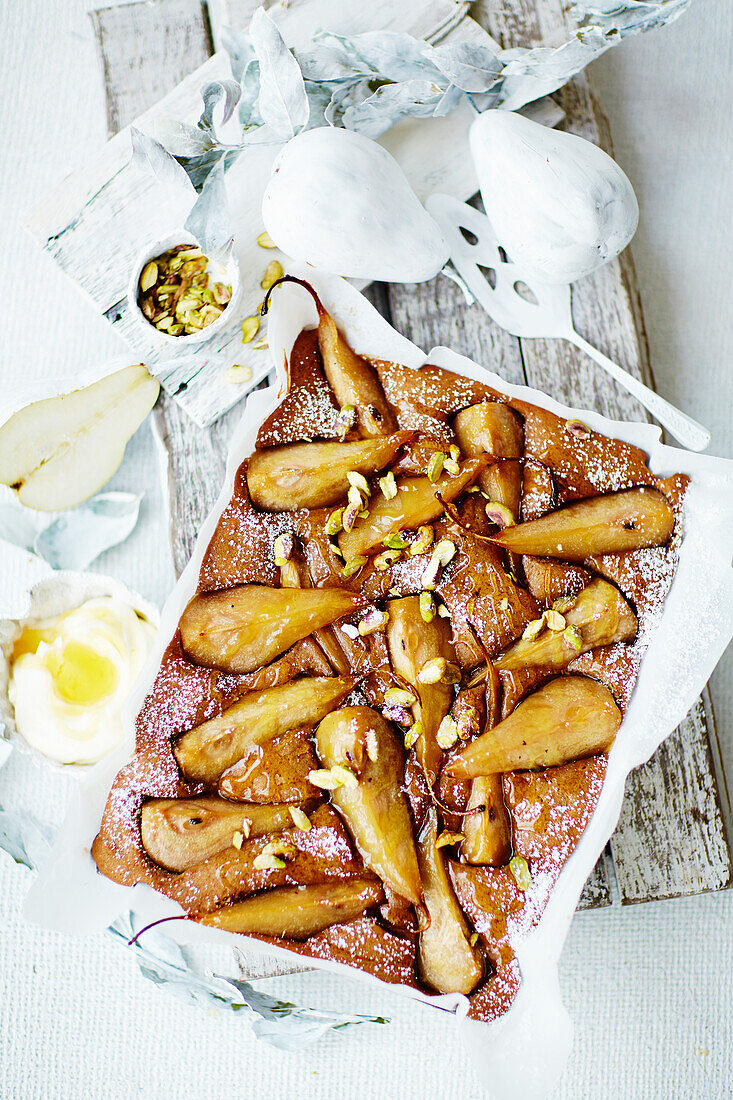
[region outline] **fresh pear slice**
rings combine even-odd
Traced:
[[[384,539],[390,535],[429,524],[444,513],[439,497],[448,503],[456,500],[476,479],[485,466],[488,459],[484,457],[470,460],[462,464],[460,473],[454,477],[446,475],[433,484],[428,477],[406,477],[397,481],[397,494],[390,499],[380,496],[370,504],[368,517],[358,520],[351,531],[343,531],[339,537],[339,546],[347,561],[355,557],[383,549]]]
[[[630,551],[647,547],[664,545],[671,536],[674,526],[674,512],[666,497],[659,490],[649,487],[639,487],[631,490],[594,497],[570,504],[541,518],[504,529],[493,536],[493,541],[505,548],[518,553],[581,561],[592,555]]]
[[[304,940],[333,925],[352,921],[368,909],[377,905],[385,898],[383,889],[378,879],[362,877],[346,881],[302,886],[275,888],[234,903],[198,918],[202,923],[236,933],[277,937],[294,940]]]
[[[467,863],[493,866],[497,867],[508,863],[512,853],[511,826],[503,795],[502,775],[477,776],[473,779],[462,827],[464,839],[460,847],[461,858]]]
[[[360,473],[367,478],[390,464],[400,447],[412,437],[412,433],[402,432],[380,438],[343,442],[320,442],[293,444],[257,451],[250,459],[247,474],[247,481],[251,500],[256,507],[272,511],[291,511],[301,508],[314,508],[325,507],[345,500],[349,488],[348,473]]]
[[[520,770],[533,770],[555,766],[606,751],[611,747],[622,720],[622,715],[610,691],[599,682],[583,676],[563,676],[552,680],[524,699],[508,717],[465,748],[446,765],[447,773],[459,778],[471,778]]]
[[[429,660],[441,657],[451,664],[455,659],[451,639],[450,621],[436,616],[430,623],[423,622],[418,595],[389,601],[387,607],[389,614],[386,636],[393,671],[412,688],[418,703],[412,707],[414,718],[420,722],[422,728],[415,744],[415,754],[430,786],[434,786],[441,764],[443,751],[436,741],[437,729],[451,707],[453,693],[451,685],[440,681],[431,684],[419,683],[418,673]]]
[[[254,584],[249,584],[195,596],[189,603],[180,621],[181,640],[186,655],[197,664],[236,673],[248,673],[268,664],[298,641],[320,628],[364,607],[367,601],[360,595],[337,588],[312,589],[277,589]]]
[[[402,787],[404,780],[404,752],[393,729],[380,714],[368,707],[358,706],[335,710],[321,722],[316,733],[317,753],[325,769],[339,764],[354,772],[359,783],[355,786],[345,785],[331,791],[331,801],[345,820],[366,866],[378,875],[389,889],[417,907],[422,895],[409,808]]]
[[[220,798],[204,796],[190,799],[153,799],[143,804],[141,816],[141,834],[143,844],[148,854],[155,862],[172,871],[182,871],[231,846],[234,834],[242,831],[244,816],[249,820],[249,836],[254,837],[292,827],[293,821],[288,805],[279,805],[232,803]]]
[[[418,859],[422,881],[424,902],[430,923],[420,933],[418,941],[418,964],[421,978],[427,984],[441,993],[459,992],[468,995],[481,980],[484,974],[484,965],[480,950],[470,944],[468,927],[463,913],[454,894],[443,859],[442,850],[437,847],[437,817],[435,808],[431,805],[418,839]]]
[[[215,783],[224,772],[244,756],[251,746],[269,741],[291,729],[314,725],[339,704],[353,688],[353,680],[333,677],[305,677],[258,692],[250,692],[219,716],[209,720],[182,735],[174,746],[174,754],[183,773],[190,780],[207,783]]]
[[[13,487],[22,504],[34,509],[51,512],[70,509],[94,494],[109,480],[121,463],[127,443],[155,403],[160,389],[159,381],[151,377],[144,365],[138,364],[118,371],[85,388],[63,395],[35,402],[16,413],[0,428],[0,483]]]
[[[604,580],[597,578],[581,591],[570,608],[561,614],[560,623],[564,620],[566,627],[557,630],[547,627],[534,639],[520,639],[494,661],[495,668],[503,672],[530,667],[541,667],[551,670],[559,670],[565,667],[581,654],[596,647],[629,640],[637,635],[638,621],[634,612],[619,590]]]

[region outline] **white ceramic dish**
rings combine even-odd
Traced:
[[[240,266],[232,251],[225,265],[210,259],[208,269],[214,276],[216,281],[227,282],[232,288],[230,301],[215,322],[197,332],[175,336],[159,331],[143,314],[138,304],[138,291],[140,275],[149,261],[160,256],[168,250],[180,244],[200,245],[195,236],[180,228],[168,234],[147,246],[138,254],[132,268],[127,291],[127,302],[130,313],[139,326],[143,326],[149,338],[170,346],[185,347],[201,343],[224,330],[236,320],[236,311],[242,291]]]
[[[476,363],[441,347],[427,355],[395,331],[353,287],[338,278],[298,269],[293,272],[309,280],[355,350],[419,369],[429,361],[551,410],[566,419],[579,418],[595,430],[643,448],[655,473],[686,472],[692,478],[685,500],[685,531],[677,572],[641,668],[637,685],[610,757],[606,779],[594,815],[549,898],[541,920],[517,946],[523,984],[509,1012],[490,1024],[465,1019],[467,1000],[460,995],[430,997],[410,987],[389,986],[414,1000],[454,1012],[458,1031],[487,1093],[494,1100],[539,1100],[552,1090],[564,1067],[572,1043],[572,1023],[560,999],[556,964],[582,888],[619,817],[626,774],[645,760],[684,717],[703,688],[733,630],[733,463],[660,445],[660,430],[650,425],[613,422],[593,412],[568,408],[532,388],[511,386]],[[99,875],[89,853],[115,772],[127,762],[134,746],[134,717],[154,680],[162,655],[186,604],[195,591],[202,558],[224,507],[229,503],[237,467],[253,449],[259,426],[276,406],[286,386],[283,363],[301,329],[316,322],[315,308],[309,293],[290,284],[275,293],[269,331],[270,352],[280,385],[251,395],[230,449],[226,479],[214,508],[202,527],[192,558],[163,610],[160,636],[130,707],[128,743],[114,756],[93,769],[82,784],[49,861],[29,893],[25,915],[42,925],[79,934],[93,933],[132,908],[142,923],[182,912],[176,904],[145,886],[123,887]],[[289,951],[188,922],[171,922],[166,933],[179,943],[234,945],[253,955],[266,954],[292,964],[294,956]],[[376,978],[334,962],[309,958],[309,965],[383,988]]]

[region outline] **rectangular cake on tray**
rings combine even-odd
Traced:
[[[563,415],[460,369],[384,358],[384,339],[362,335],[356,354],[344,335],[355,311],[370,311],[354,291],[345,292],[338,326],[318,300],[317,327],[302,323],[303,309],[283,314],[288,385],[237,470],[231,495],[202,554],[196,584],[184,575],[179,620],[136,722],[136,753],[114,782],[92,854],[101,872],[120,884],[146,883],[176,902],[194,922],[253,937],[328,964],[338,962],[427,995],[463,994],[472,1018],[492,1021],[508,1011],[524,979],[518,958],[568,860],[586,831],[604,787],[607,764],[674,574],[682,538],[686,475],[652,475],[643,450],[569,414]],[[307,288],[285,286],[274,296],[298,295],[312,307]]]

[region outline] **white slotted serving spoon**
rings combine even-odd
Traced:
[[[681,444],[694,451],[704,450],[710,442],[710,431],[665,400],[590,344],[576,332],[572,319],[570,286],[538,283],[524,273],[521,266],[508,261],[486,215],[450,196],[434,193],[424,205],[440,226],[448,242],[451,261],[466,287],[496,323],[513,335],[524,338],[554,337],[566,339],[585,352],[612,376],[616,382],[634,396]],[[473,236],[474,243],[467,239],[462,230]]]

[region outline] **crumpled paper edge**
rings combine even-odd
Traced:
[[[609,760],[609,766],[598,806],[578,845],[559,878],[540,921],[517,948],[523,982],[512,1008],[497,1021],[486,1023],[465,1019],[468,1001],[463,996],[430,996],[408,987],[390,986],[410,998],[456,1013],[458,1030],[489,1096],[497,1100],[541,1100],[559,1079],[572,1046],[572,1024],[559,995],[557,961],[582,888],[619,817],[626,774],[646,759],[685,716],[710,675],[730,636],[733,622],[733,462],[662,446],[659,428],[646,424],[611,421],[591,411],[569,408],[533,388],[512,386],[474,362],[441,347],[427,354],[397,333],[354,288],[340,278],[293,267],[293,272],[310,281],[356,351],[417,368],[428,362],[447,367],[512,396],[519,396],[566,418],[579,417],[592,428],[640,447],[650,456],[649,467],[657,473],[686,472],[692,480],[685,501],[685,531],[677,571],[659,622],[641,666],[638,683]],[[253,447],[259,425],[275,407],[286,387],[285,360],[300,329],[317,321],[313,299],[304,291],[287,284],[276,292],[269,329],[270,351],[280,385],[251,395],[230,448],[225,482],[214,508],[203,525],[191,559],[163,611],[159,638],[129,712],[130,741],[120,752],[90,772],[69,815],[49,861],[28,896],[25,916],[49,927],[85,934],[130,908],[149,921],[181,911],[177,905],[143,885],[125,888],[104,878],[96,870],[89,854],[113,776],[129,757],[133,744],[133,718],[153,681],[169,637],[195,588],[203,555],[224,507],[230,501],[236,469]],[[178,943],[231,942],[228,933],[184,922],[172,922],[166,930]],[[373,983],[379,980],[339,963],[312,958],[309,965]],[[246,939],[246,951],[293,959],[288,950]]]

